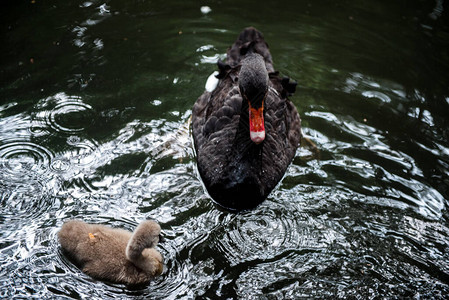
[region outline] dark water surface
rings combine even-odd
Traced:
[[[389,297],[442,298],[449,293],[449,39],[448,4],[440,1],[63,1],[5,1],[1,2],[0,129],[0,297],[73,298],[220,298],[364,298]],[[205,81],[240,31],[250,24],[261,30],[270,46],[276,70],[299,81],[297,92],[292,98],[302,116],[304,132],[317,144],[319,155],[306,146],[299,149],[282,182],[262,205],[251,211],[234,214],[217,209],[206,194],[197,173],[188,122],[194,101],[203,93]],[[141,289],[131,290],[124,286],[99,282],[85,275],[62,255],[55,235],[64,221],[73,218],[132,230],[145,217],[159,220],[166,241],[158,247],[165,257],[166,267],[162,276]]]

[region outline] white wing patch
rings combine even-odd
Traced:
[[[217,87],[219,80],[220,79],[214,77],[220,73],[218,71],[214,71],[208,78],[206,83],[205,85],[205,89],[207,92],[211,92]]]

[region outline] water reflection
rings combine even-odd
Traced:
[[[331,113],[311,111],[306,116],[318,118],[326,122],[328,128],[334,126],[338,128],[340,133],[346,133],[337,141],[317,139],[321,153],[322,160],[320,169],[326,173],[326,182],[348,187],[355,191],[364,194],[381,197],[380,203],[385,201],[389,204],[388,198],[394,199],[403,208],[405,203],[410,204],[412,208],[424,216],[431,218],[440,218],[445,205],[444,197],[436,190],[427,184],[422,178],[422,172],[418,167],[414,158],[401,151],[395,151],[382,141],[387,139],[380,134],[376,134],[377,130],[362,123],[358,123],[353,120],[343,121]],[[350,137],[352,141],[348,143],[341,142],[344,136]],[[355,141],[354,137],[359,137]],[[344,169],[344,174],[340,171]]]

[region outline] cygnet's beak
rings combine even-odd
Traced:
[[[165,239],[160,233],[158,237],[159,239],[160,244],[161,242],[165,242]]]

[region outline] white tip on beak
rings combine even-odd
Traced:
[[[250,131],[250,137],[253,142],[257,144],[261,143],[265,138],[265,131],[260,131],[254,132],[256,131]]]

